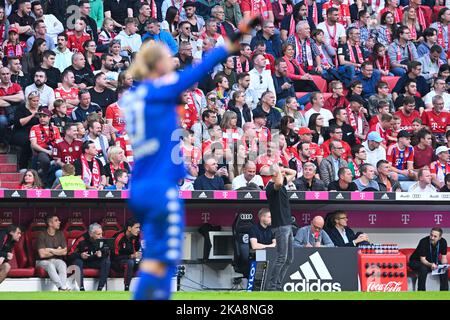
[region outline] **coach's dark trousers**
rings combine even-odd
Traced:
[[[412,269],[418,273],[418,291],[426,291],[426,282],[427,274],[433,271],[428,267],[423,264],[419,261],[410,261],[409,265]],[[449,290],[448,281],[448,271],[443,274],[439,275],[440,279],[440,290],[443,291],[447,291]]]

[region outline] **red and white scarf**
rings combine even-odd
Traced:
[[[400,44],[397,43],[397,62],[399,63],[403,60],[402,58],[402,54],[400,48]],[[406,47],[408,51],[410,61],[411,59],[412,61],[413,57],[412,51],[409,45],[407,42]]]
[[[361,112],[359,112],[356,118],[355,115],[353,111],[352,110],[350,105],[348,105],[346,109],[347,113],[348,124],[353,128],[356,133],[360,132],[360,131],[358,127],[358,120],[362,119],[363,116]],[[361,143],[360,142],[359,138],[356,138],[356,142],[359,143]]]
[[[249,72],[249,65],[248,61],[245,62],[247,62],[243,68],[239,55],[238,57],[237,55],[236,60],[236,70],[237,74],[245,72]]]
[[[269,17],[269,11],[265,0],[250,0],[251,8],[251,14],[252,16],[260,14],[262,16],[263,20],[267,20]]]
[[[409,31],[410,29],[411,35],[411,40],[417,40],[417,31],[415,23],[414,25],[413,23],[412,27],[408,27]]]
[[[92,172],[89,166],[88,162],[84,154],[82,154],[80,158],[81,159],[82,169],[82,179],[87,185],[95,187],[99,187],[98,186],[100,182],[100,167],[97,160],[94,158],[92,159],[93,165]]]
[[[182,127],[184,128],[191,129],[191,128],[198,120],[198,112],[195,103],[194,97],[192,92],[188,92],[187,95],[186,102],[184,106],[184,114],[182,120],[181,118]]]
[[[416,9],[418,18],[419,25],[422,27],[422,30],[425,30],[427,26],[424,13],[422,8],[420,6]]]
[[[323,52],[322,46],[318,46],[319,51],[320,53],[321,63],[326,67],[330,66],[331,68],[331,66],[327,58]]]
[[[316,26],[318,23],[318,13],[317,4],[314,0],[312,3],[312,16],[313,22]],[[309,6],[310,5],[306,4],[307,15],[309,18]]]
[[[361,163],[362,164],[358,165],[355,160],[352,159],[353,166],[355,175],[355,178],[359,178],[361,175],[360,171],[359,169],[361,165],[365,163],[362,159],[361,162]]]
[[[314,65],[312,52],[311,43],[309,39],[305,39],[306,59],[308,65],[306,69],[310,71],[311,70],[313,69]],[[297,57],[297,61],[298,61],[300,65],[304,67],[305,65],[303,57],[303,45],[302,45],[300,40],[296,34],[295,37],[296,49]]]
[[[333,34],[330,30],[330,26],[329,26],[327,21],[325,21],[325,25],[330,39],[330,44],[333,48],[337,49],[338,45],[338,43],[336,37],[337,29],[337,25],[334,26],[334,29]]]
[[[390,69],[390,65],[389,58],[386,54],[382,57],[377,57],[376,61],[376,65],[377,69],[384,71],[389,71]]]
[[[440,46],[444,49],[448,49],[447,48],[445,44],[444,34],[443,29],[443,25],[442,23],[438,23],[438,37],[437,41]],[[450,34],[450,24],[448,24],[447,27],[447,38]]]
[[[174,0],[171,0],[172,6],[176,7],[178,10],[180,14],[183,7],[184,1],[182,0],[180,0],[179,5],[180,6],[177,6]]]
[[[291,4],[287,4],[286,11],[284,8],[282,3],[280,2],[278,2],[279,11],[280,15],[284,17],[284,16],[292,13],[293,12],[293,8]]]
[[[151,17],[155,19],[157,18],[157,12],[156,1],[154,0],[149,1],[151,2]]]
[[[386,26],[386,37],[388,41],[388,43],[391,43],[392,41],[392,34],[389,26]]]
[[[356,60],[356,58],[353,51],[353,46],[351,46],[350,42],[347,42],[348,47],[349,51],[350,61],[354,63],[359,63],[362,64],[364,61],[363,55],[361,49],[358,44],[355,44],[355,46],[357,53],[358,62]]]
[[[115,169],[112,163],[109,164],[112,178],[114,185],[116,182],[116,178],[115,180],[114,174],[117,169]],[[119,163],[119,167],[118,169],[125,170],[124,162],[120,162],[122,163]]]

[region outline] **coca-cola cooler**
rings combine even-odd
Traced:
[[[408,290],[407,279],[407,264],[406,257],[403,253],[387,254],[369,254],[358,252],[359,273],[361,284],[361,291],[374,292],[395,292],[406,291]]]

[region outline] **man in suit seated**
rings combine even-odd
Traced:
[[[337,210],[327,217],[327,224],[325,230],[329,236],[336,247],[355,247],[361,244],[368,244],[369,239],[367,234],[359,232],[355,234],[354,231],[347,226],[348,219],[347,214],[343,211]]]

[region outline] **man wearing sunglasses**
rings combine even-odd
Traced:
[[[334,247],[334,244],[327,233],[323,230],[324,224],[324,220],[322,216],[317,216],[312,219],[311,224],[303,227],[298,230],[296,235],[294,239],[294,247]]]

